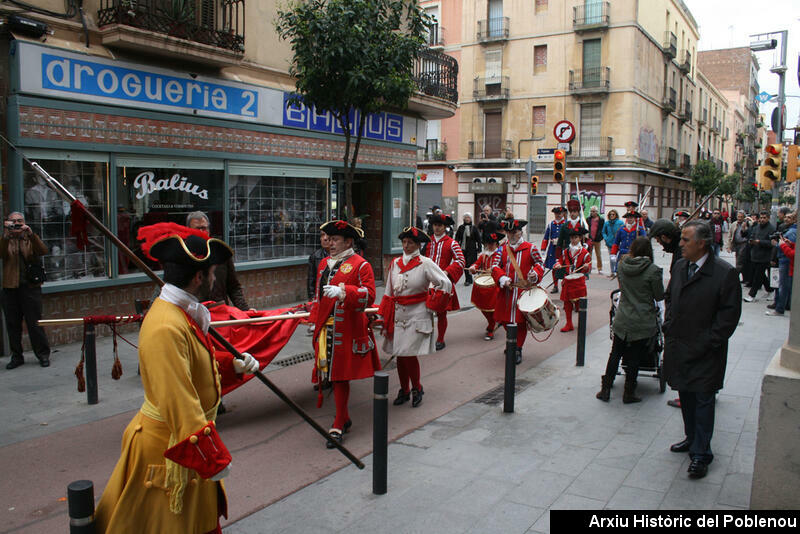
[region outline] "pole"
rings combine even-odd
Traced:
[[[516,343],[518,325],[514,324],[509,324],[506,328],[507,332],[505,360],[504,406],[503,411],[506,413],[514,413],[515,376],[516,366],[516,351],[517,347]]]
[[[584,366],[585,356],[586,327],[587,307],[588,299],[585,297],[579,299],[578,318],[578,336],[577,343],[576,366]]]
[[[70,534],[95,534],[94,511],[94,500],[93,483],[89,480],[78,480],[69,484],[67,490],[68,511],[69,515],[69,530]]]
[[[98,388],[97,371],[96,348],[96,336],[95,325],[91,324],[86,324],[84,335],[86,383],[87,399],[89,405],[93,405],[98,404]]]
[[[373,426],[373,495],[383,495],[387,493],[388,434],[388,390],[389,380],[388,373],[384,371],[375,371],[374,376]]]

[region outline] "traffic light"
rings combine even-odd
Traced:
[[[786,181],[791,182],[800,179],[800,146],[795,144],[788,147],[787,158]]]
[[[530,194],[532,195],[536,195],[538,191],[538,187],[539,177],[538,175],[532,175],[530,179]]]
[[[765,167],[764,176],[774,181],[778,181],[781,177],[782,157],[783,146],[780,144],[770,144],[765,149],[765,155],[763,165]],[[771,189],[772,185],[766,188]]]
[[[564,182],[566,174],[566,151],[558,149],[554,151],[554,180],[559,183]]]
[[[773,188],[773,183],[771,179],[766,176],[766,172],[769,168],[763,165],[758,167],[755,186],[756,186],[756,189],[763,190],[769,190]]]

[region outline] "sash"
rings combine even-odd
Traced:
[[[386,339],[393,339],[395,318],[395,307],[397,304],[402,305],[410,305],[425,302],[427,297],[427,292],[423,292],[417,294],[401,296],[394,296],[384,295],[381,301],[378,313],[384,318],[383,334]]]

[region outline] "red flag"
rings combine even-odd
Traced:
[[[70,213],[71,225],[70,233],[76,240],[76,245],[79,250],[85,250],[89,243],[87,230],[88,222],[85,206],[76,198],[71,204],[71,209]]]

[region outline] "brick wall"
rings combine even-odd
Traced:
[[[698,52],[698,68],[715,87],[720,90],[731,89],[747,92],[750,82],[751,53],[748,47],[705,51]]]

